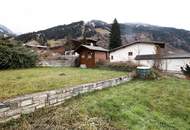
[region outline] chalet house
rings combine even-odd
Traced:
[[[98,62],[103,62],[109,60],[109,52],[108,50],[98,46],[94,46],[93,44],[89,45],[82,45],[75,50],[75,53],[76,51],[79,55],[80,65],[84,65],[84,66],[92,68],[93,67],[95,67]]]
[[[188,63],[189,65],[190,61],[190,54],[185,54],[181,55],[177,54],[173,55],[169,55],[164,53],[165,48],[165,44],[161,42],[149,41],[137,41],[114,49],[110,51],[110,62],[124,62],[131,61],[137,64],[138,65],[142,65],[152,67],[156,65],[160,69],[164,71],[173,72],[179,72],[181,71],[180,67],[184,66]]]

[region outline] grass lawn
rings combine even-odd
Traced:
[[[41,109],[31,114],[27,115],[23,115],[20,119],[16,121],[12,121],[7,124],[1,125],[0,128],[7,130],[11,128],[24,129],[35,129],[39,130],[44,129],[70,129],[79,128],[85,130],[108,129],[127,130],[125,129],[134,130],[190,130],[190,81],[174,78],[168,77],[160,80],[150,81],[134,80],[119,86],[87,94],[81,95],[65,102],[64,104],[57,107],[47,108]]]
[[[80,84],[98,81],[112,78],[128,74],[125,72],[121,72],[108,70],[90,69],[71,68],[67,67],[61,68],[62,67],[58,68],[34,68],[30,69],[10,70],[0,71],[0,100],[14,96],[19,95],[47,90],[56,89],[54,88],[70,87],[74,85],[78,85]]]

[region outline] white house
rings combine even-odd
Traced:
[[[154,66],[155,60],[156,59],[158,59],[160,62],[160,69],[164,71],[173,72],[181,72],[181,68],[180,67],[187,65],[185,64],[190,64],[190,54],[176,54],[174,55],[168,55],[162,56],[158,58],[158,57],[155,56],[157,55],[140,55],[136,56],[135,60],[139,62],[138,63],[143,65],[151,67]]]
[[[120,62],[129,61],[138,62],[135,59],[137,55],[145,55],[152,54],[150,55],[157,54],[160,48],[164,48],[165,46],[165,44],[161,42],[155,42],[141,41],[143,42],[139,41],[138,41],[125,45],[122,46],[114,49],[110,51],[110,62]]]
[[[177,72],[181,71],[180,67],[190,63],[190,54],[185,54],[181,55],[177,54],[173,55],[161,55],[160,51],[161,52],[164,52],[165,45],[163,42],[147,41],[137,41],[114,49],[110,51],[110,62],[122,62],[131,61],[139,65],[142,65],[151,67],[155,65],[155,62],[158,62],[159,59],[159,64],[160,69],[164,71]]]

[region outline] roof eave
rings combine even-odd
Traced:
[[[156,44],[160,46],[161,48],[165,48],[165,43],[163,42],[149,41],[135,41],[137,42],[133,42],[119,47],[115,48],[109,51],[112,52],[113,52],[126,47],[129,46],[139,43],[150,43],[148,44],[152,43],[150,44]]]

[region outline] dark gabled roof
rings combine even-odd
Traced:
[[[82,47],[86,48],[90,50],[100,51],[104,52],[108,52],[109,50],[103,48],[98,46],[84,45],[82,45],[74,51],[78,52],[76,51],[78,50]]]
[[[147,60],[162,59],[185,59],[190,58],[190,53],[186,54],[182,54],[168,55],[163,56],[157,55],[137,55],[135,59],[136,60]]]
[[[95,46],[97,42],[97,40],[87,38],[85,39],[73,39],[69,40],[64,44],[65,48],[65,50],[71,50],[69,49],[75,50],[81,46],[82,45],[87,45],[93,43]]]
[[[124,48],[128,46],[129,46],[140,43],[151,44],[159,45],[162,49],[163,48],[165,47],[165,43],[164,42],[150,41],[136,41],[131,43],[115,48],[109,51],[111,52]]]

